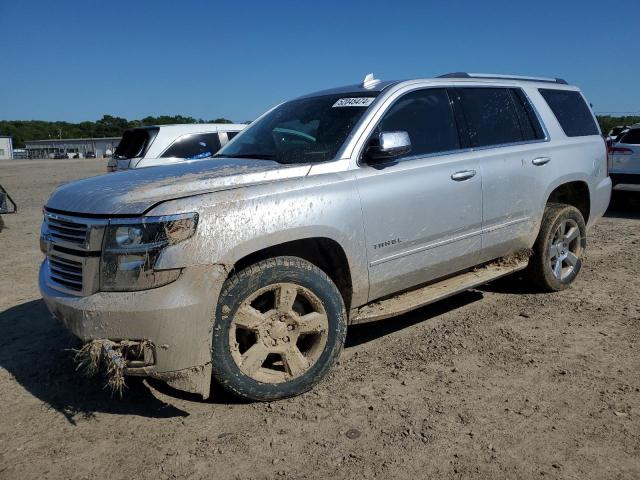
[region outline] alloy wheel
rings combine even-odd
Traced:
[[[311,290],[293,283],[276,283],[260,289],[248,297],[236,311],[229,330],[229,343],[233,359],[240,370],[246,375],[257,381],[265,383],[280,383],[290,381],[301,376],[317,362],[326,345],[329,326],[327,314],[321,301]]]

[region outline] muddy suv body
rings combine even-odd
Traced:
[[[99,353],[95,361],[117,362],[124,374],[158,377],[177,387],[208,396],[212,373],[222,386],[246,398],[268,400],[302,393],[325,375],[340,351],[348,323],[389,317],[521,268],[546,291],[568,287],[580,269],[587,229],[605,212],[611,192],[605,145],[593,115],[578,89],[558,80],[452,74],[441,78],[382,83],[368,76],[365,83],[311,94],[273,108],[240,134],[212,160],[116,173],[74,182],[56,189],[46,205],[40,245],[46,256],[40,270],[39,288],[52,314]]]

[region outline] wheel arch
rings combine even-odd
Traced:
[[[354,303],[359,302],[357,293],[354,299],[354,291],[358,290],[359,286],[353,284],[360,282],[356,268],[350,260],[344,247],[333,235],[300,235],[284,241],[280,235],[265,238],[239,246],[230,253],[224,263],[230,267],[228,276],[264,259],[280,256],[293,256],[302,258],[312,263],[325,272],[337,286],[343,298],[344,304],[348,311]]]
[[[550,191],[547,197],[546,204],[551,203],[561,203],[571,205],[577,208],[581,213],[584,219],[585,223],[588,223],[591,212],[591,200],[590,189],[588,183],[581,179],[567,180],[561,182]]]

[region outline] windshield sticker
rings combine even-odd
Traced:
[[[356,97],[352,98],[340,98],[333,104],[333,108],[342,107],[368,107],[375,99],[375,97]]]

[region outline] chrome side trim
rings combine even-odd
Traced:
[[[485,228],[443,240],[440,240],[405,251],[401,252],[370,262],[369,265],[371,267],[407,256],[424,251],[459,241],[479,235],[492,232],[503,228],[530,220],[530,217],[523,217],[512,220]]]
[[[464,234],[443,240],[439,240],[428,244],[417,247],[413,249],[391,255],[374,261],[369,264],[371,267],[393,260],[417,253],[437,247],[442,246],[459,241],[482,234],[482,230],[475,231]]]
[[[508,221],[488,227],[482,229],[482,234],[487,233],[520,223],[523,223],[528,221],[532,218],[527,216],[528,217],[523,217],[516,219]]]

